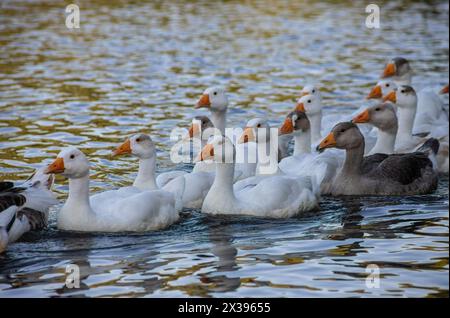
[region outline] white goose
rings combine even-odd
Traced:
[[[226,126],[226,115],[228,107],[228,97],[223,88],[219,87],[210,87],[205,90],[196,104],[195,108],[209,108],[211,115],[211,120],[215,128],[224,136],[226,132],[225,130]],[[249,162],[240,162],[235,165],[236,172],[235,173],[235,180],[241,180],[254,175],[256,170],[256,164]],[[211,165],[196,164],[193,170],[194,172],[203,171],[211,172]],[[246,149],[240,149],[241,154],[249,151]],[[236,145],[237,147],[241,147],[240,145]]]
[[[165,191],[142,191],[136,187],[127,187],[116,190],[106,191],[89,197],[89,163],[85,155],[75,147],[67,147],[61,151],[54,162],[47,167],[46,173],[61,174],[69,179],[69,193],[68,198],[58,214],[57,225],[59,229],[72,231],[101,232],[144,231],[163,229],[178,220],[179,216],[175,208],[175,200],[174,195]]]
[[[444,107],[444,104],[437,93],[428,88],[420,90],[417,94],[417,113],[414,122],[414,134],[428,132],[435,126],[448,124],[448,115]],[[397,57],[393,59],[386,65],[381,78],[388,79],[392,79],[398,86],[403,85],[411,86],[412,78],[412,69],[408,60],[400,57]]]
[[[282,218],[294,216],[304,211],[308,211],[317,208],[318,204],[318,189],[311,178],[291,178],[284,176],[273,176],[265,178],[250,188],[239,191],[235,191],[233,187],[234,171],[235,149],[233,144],[229,138],[222,136],[216,136],[211,142],[204,147],[201,154],[201,160],[206,159],[213,159],[216,164],[216,172],[214,182],[203,203],[202,212],[212,214],[226,214],[249,215],[264,217]]]
[[[114,151],[114,155],[130,154],[139,158],[139,168],[138,173],[133,185],[141,190],[155,190],[159,189],[155,180],[156,156],[156,149],[149,135],[143,134],[138,134],[129,138]],[[170,192],[175,196],[176,202],[176,208],[178,211],[182,208],[201,208],[203,201],[213,182],[214,178],[213,173],[203,172],[195,172],[187,173],[175,178],[160,189]]]
[[[322,188],[326,187],[334,178],[337,172],[343,163],[344,156],[336,151],[328,153],[311,153],[311,126],[308,117],[304,112],[298,111],[289,113],[279,131],[280,135],[290,134],[294,136],[294,151],[293,155],[285,158],[279,163],[280,170],[289,175],[315,176],[321,187]]]
[[[49,208],[58,203],[54,195],[50,190],[54,180],[53,175],[48,175],[43,173],[43,169],[39,169],[25,182],[16,186],[11,182],[0,182],[0,253],[6,250],[8,244],[15,242],[24,234],[32,230],[40,230],[47,226]]]

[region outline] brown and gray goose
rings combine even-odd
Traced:
[[[346,149],[346,158],[342,168],[325,193],[335,196],[346,195],[402,195],[425,194],[434,191],[437,186],[438,177],[428,156],[428,150],[437,153],[439,142],[435,139],[429,139],[418,152],[399,154],[375,154],[364,158],[364,138],[357,126],[350,122],[344,122],[336,125],[328,135],[322,141],[317,148],[319,151],[330,148]]]

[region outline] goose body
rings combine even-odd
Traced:
[[[10,182],[0,182],[0,253],[6,249],[7,245],[16,241],[24,234],[29,231],[44,229],[47,225],[49,208],[58,202],[53,194],[50,190],[53,182],[53,177],[43,173],[43,169],[38,169],[28,181],[17,186]]]
[[[319,150],[336,147],[337,149],[346,149],[346,156],[344,164],[342,168],[330,186],[325,192],[333,196],[348,195],[401,195],[426,194],[435,190],[437,186],[437,173],[433,170],[433,165],[425,152],[418,152],[402,154],[375,154],[364,158],[364,138],[355,124],[347,122],[336,125],[328,136],[322,141],[318,147]]]
[[[69,197],[58,214],[57,225],[59,229],[71,231],[98,232],[147,231],[161,229],[166,227],[178,220],[179,216],[175,206],[175,199],[173,194],[163,190],[143,191],[136,187],[126,187],[116,190],[105,191],[89,197],[89,162],[83,153],[75,147],[69,147],[62,150],[55,161],[47,167],[46,172],[61,174],[69,179]]]
[[[202,212],[212,214],[226,214],[249,215],[264,217],[281,218],[290,217],[305,211],[313,209],[318,206],[318,191],[317,186],[312,178],[292,178],[285,176],[276,175],[264,178],[244,189],[237,191],[233,188],[234,160],[234,146],[228,138],[217,136],[210,144],[206,145],[202,152],[202,159],[207,158],[213,158],[216,164],[216,172],[214,182],[203,203]]]

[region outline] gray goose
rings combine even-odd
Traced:
[[[348,195],[403,195],[426,194],[436,190],[438,177],[428,156],[429,151],[436,153],[439,147],[439,142],[435,139],[429,139],[417,152],[401,154],[384,154],[378,153],[364,158],[364,138],[357,126],[350,122],[343,122],[336,125],[328,135],[322,141],[316,149],[321,151],[327,148],[336,148],[346,150],[346,158],[343,166],[325,193],[333,196]]]

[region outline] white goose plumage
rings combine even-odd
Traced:
[[[319,192],[318,187],[313,178],[303,177],[292,177],[277,175],[263,178],[258,182],[250,187],[236,191],[233,186],[234,171],[235,149],[233,144],[229,138],[221,136],[217,136],[210,143],[206,145],[201,154],[201,159],[213,159],[216,165],[216,173],[214,182],[203,203],[202,212],[212,214],[226,214],[249,215],[264,217],[282,218],[294,216],[304,211],[308,211],[317,208],[319,200]]]
[[[115,190],[106,191],[89,197],[89,163],[85,155],[75,147],[68,147],[61,151],[54,162],[47,167],[46,172],[51,173],[61,174],[69,179],[69,193],[68,198],[58,214],[57,225],[59,229],[72,231],[99,232],[145,231],[162,229],[177,221],[179,217],[175,207],[175,199],[173,194],[166,191],[143,191],[136,187],[126,187]]]

